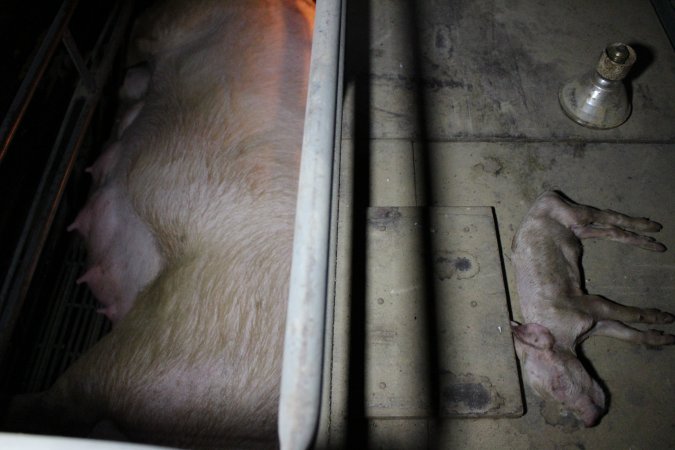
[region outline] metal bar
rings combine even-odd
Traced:
[[[22,82],[14,99],[0,127],[0,165],[4,158],[21,121],[44,73],[66,29],[77,4],[79,0],[65,0],[48,30],[47,34],[30,66],[26,76]]]
[[[673,1],[665,0],[651,0],[652,5],[655,10],[660,21],[671,43],[671,45],[675,50],[675,5]]]
[[[90,64],[95,65],[99,62],[100,58],[102,57],[101,53],[105,50],[108,48],[104,45],[106,36],[110,33],[112,27],[116,25],[115,21],[112,20],[113,17],[120,17],[120,10],[121,6],[128,7],[121,4],[123,2],[116,2],[113,8],[109,15],[110,19],[105,23],[101,31],[93,49],[90,55]]]
[[[333,392],[334,372],[334,349],[336,314],[336,292],[338,288],[337,274],[338,254],[338,220],[348,217],[349,213],[340,209],[338,197],[341,189],[342,135],[342,127],[341,122],[343,111],[344,86],[344,69],[346,21],[346,2],[344,2],[341,10],[340,45],[339,52],[336,115],[336,126],[334,148],[332,195],[329,252],[328,285],[326,300],[326,321],[324,337],[324,347],[321,403],[317,436],[314,443],[315,448],[339,448],[344,446],[340,439],[333,434],[333,426],[340,420],[333,416],[336,404],[339,409],[346,399],[337,397]]]
[[[96,91],[96,82],[91,73],[86,66],[86,64],[79,51],[72,35],[69,29],[66,29],[63,34],[63,43],[71,58],[80,76],[85,87],[91,92]]]
[[[0,294],[0,313],[0,357],[4,354],[6,344],[15,322],[18,312],[27,292],[40,255],[73,168],[83,139],[99,98],[100,92],[91,93],[80,83],[73,96],[68,111],[76,111],[75,105],[84,102],[64,148],[60,151],[62,138],[70,123],[70,117],[65,118],[45,170],[45,174],[38,188],[10,267]],[[109,20],[118,20],[107,43],[103,61],[91,72],[96,74],[96,85],[102,86],[111,69],[117,49],[121,43],[132,8],[132,0],[125,0],[118,16],[111,16]]]
[[[44,381],[46,378],[47,369],[50,365],[50,361],[56,357],[56,352],[54,348],[55,334],[59,326],[63,321],[64,302],[57,301],[58,298],[62,298],[69,295],[75,290],[76,286],[73,280],[76,278],[76,274],[72,273],[76,270],[68,259],[65,265],[61,269],[57,284],[54,290],[54,295],[49,297],[48,308],[46,315],[48,319],[38,342],[37,349],[37,356],[34,364],[31,365],[32,370],[28,379],[27,388],[29,392],[36,392],[45,388]],[[69,274],[64,276],[65,273]]]
[[[342,7],[346,0],[318,0],[316,9],[300,172],[295,222],[295,230],[285,337],[279,412],[279,437],[282,450],[304,450],[311,446],[317,428],[321,397],[322,365],[328,269],[332,180],[336,121]]]

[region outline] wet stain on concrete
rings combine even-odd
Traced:
[[[470,409],[475,410],[483,410],[490,402],[491,398],[489,390],[486,387],[479,383],[459,383],[446,387],[443,393],[444,400],[463,404]]]
[[[386,231],[387,227],[393,226],[397,224],[402,216],[402,215],[398,208],[394,207],[388,208],[372,208],[369,213],[368,221],[368,225],[380,231]]]
[[[455,278],[459,280],[464,279],[472,278],[480,272],[480,266],[475,256],[467,252],[461,251],[444,251],[438,253],[434,260],[434,266],[436,274],[441,281]]]
[[[448,371],[444,376],[441,394],[441,405],[442,413],[452,416],[459,414],[473,416],[480,416],[497,410],[504,405],[504,398],[498,393],[488,377],[482,376],[477,376],[471,373],[456,375]]]

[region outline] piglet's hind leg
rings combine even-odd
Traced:
[[[662,225],[646,218],[642,218],[634,217],[610,210],[597,210],[588,206],[591,222],[597,224],[610,225],[626,229],[642,232],[657,232],[662,229]]]
[[[622,305],[600,296],[594,295],[586,295],[579,301],[583,302],[584,308],[598,320],[612,320],[633,323],[660,324],[668,324],[675,322],[675,316],[667,312],[652,308],[647,309]]]
[[[651,237],[638,234],[619,228],[618,226],[593,224],[594,225],[574,225],[570,228],[579,239],[594,238],[598,238],[607,239],[642,248],[651,251],[662,252],[666,250],[665,246]]]
[[[602,227],[615,227],[642,232],[657,232],[661,230],[662,226],[658,223],[645,218],[632,217],[612,210],[602,210],[589,206],[577,204],[558,195],[556,199],[548,197],[547,200],[552,201],[553,215],[562,223],[570,227],[594,225]]]
[[[675,344],[675,335],[668,334],[661,331],[652,329],[643,331],[636,329],[617,321],[609,320],[602,320],[597,323],[592,331],[592,335],[610,337],[630,342],[638,343],[653,347],[659,347],[663,345],[670,345]]]

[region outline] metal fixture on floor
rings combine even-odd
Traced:
[[[631,112],[631,106],[623,80],[636,60],[636,53],[630,46],[622,43],[615,43],[610,45],[603,51],[597,66],[593,72],[571,80],[563,85],[559,92],[559,102],[566,115],[579,124],[586,127],[600,129],[607,129],[616,127],[624,123],[628,118]]]

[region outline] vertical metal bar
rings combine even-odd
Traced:
[[[322,397],[316,438],[313,445],[317,448],[341,447],[343,443],[334,431],[334,426],[340,420],[334,417],[335,407],[341,408],[343,399],[333,395],[333,382],[341,383],[343,380],[333,378],[334,372],[334,345],[335,333],[343,330],[335,330],[336,316],[336,292],[338,288],[337,274],[338,256],[338,222],[341,218],[348,217],[350,213],[340,210],[339,194],[341,190],[342,134],[342,125],[344,89],[344,71],[346,20],[346,2],[343,2],[340,20],[340,47],[339,51],[336,114],[336,125],[334,150],[331,216],[329,250],[328,286],[326,298],[326,306],[322,384]]]
[[[26,76],[22,82],[14,99],[0,127],[0,164],[4,158],[21,121],[44,73],[66,29],[77,4],[78,0],[67,0],[63,3],[49,29],[45,38],[40,47],[29,68]]]
[[[63,34],[63,43],[71,58],[82,80],[83,84],[87,89],[88,91],[92,92],[96,91],[97,87],[95,81],[91,73],[86,66],[86,64],[79,51],[72,35],[69,29],[66,29]]]
[[[671,0],[651,0],[652,5],[655,10],[660,21],[671,43],[671,45],[675,50],[675,3]]]
[[[322,361],[327,285],[331,199],[338,83],[341,17],[343,0],[318,0],[316,10],[300,172],[295,223],[295,229],[283,361],[279,418],[279,437],[282,450],[306,449],[311,445],[318,423],[321,393]]]

